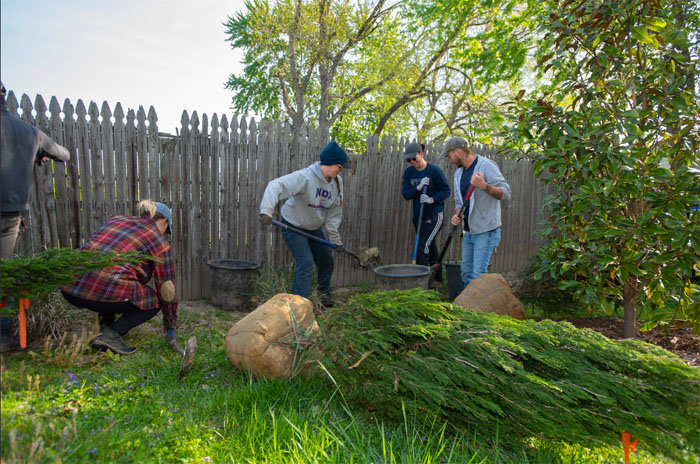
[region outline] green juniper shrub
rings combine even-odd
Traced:
[[[347,399],[395,420],[401,420],[403,409],[420,417],[438,413],[438,421],[445,421],[458,430],[478,430],[485,440],[500,434],[503,442],[518,446],[531,437],[588,446],[619,444],[621,431],[626,431],[639,438],[641,448],[675,458],[700,451],[700,437],[697,433],[700,418],[699,371],[686,365],[673,354],[655,346],[634,340],[613,341],[591,330],[579,330],[568,323],[525,321],[469,310],[440,301],[436,292],[414,289],[356,295],[344,306],[329,311],[323,320],[321,341],[322,361]]]

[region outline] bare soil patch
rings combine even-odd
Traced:
[[[690,366],[700,367],[700,335],[694,335],[689,327],[673,328],[663,328],[657,327],[649,331],[643,332],[637,330],[636,338],[645,342],[659,346],[675,354]],[[624,323],[623,319],[611,317],[582,317],[562,319],[579,328],[588,328],[596,331],[611,339],[623,339],[623,329]]]

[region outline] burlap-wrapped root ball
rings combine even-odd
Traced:
[[[310,345],[310,339],[321,330],[315,320],[312,301],[300,296],[282,293],[274,296],[235,324],[228,332],[225,339],[226,352],[231,363],[237,368],[258,378],[288,378],[301,370],[303,362],[308,361],[307,350]]]
[[[454,303],[462,307],[476,311],[494,313],[501,315],[506,315],[521,320],[525,319],[525,311],[523,305],[512,293],[508,284],[501,274],[494,273],[481,275],[469,283],[466,288],[462,291],[454,301]]]

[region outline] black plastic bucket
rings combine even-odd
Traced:
[[[380,290],[402,290],[414,288],[420,288],[427,289],[431,273],[431,268],[427,266],[411,264],[403,264],[399,265],[387,265],[374,268],[375,275],[377,284]]]
[[[206,262],[210,269],[210,283],[209,302],[216,307],[227,310],[245,310],[249,307],[261,265],[255,262],[233,259],[216,259]]]
[[[447,280],[449,299],[454,301],[464,288],[464,284],[461,277],[461,261],[450,260],[443,263]]]

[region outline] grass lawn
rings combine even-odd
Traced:
[[[202,302],[181,303],[179,339],[181,345],[192,333],[198,337],[199,347],[192,371],[181,381],[175,381],[180,361],[160,333],[161,316],[127,334],[124,341],[139,348],[134,355],[122,356],[94,352],[88,345],[88,333],[52,347],[31,347],[30,351],[2,356],[1,398],[2,404],[2,463],[38,462],[175,463],[433,463],[622,463],[623,447],[589,449],[545,442],[509,443],[507,437],[495,437],[488,442],[447,429],[441,424],[419,424],[406,417],[403,423],[384,423],[380,415],[371,415],[358,406],[344,403],[342,393],[321,376],[288,380],[252,380],[231,366],[224,350],[224,335],[241,314],[218,310]],[[72,310],[77,325],[94,323],[95,317],[90,311]],[[634,452],[631,463],[669,462],[654,456]]]

